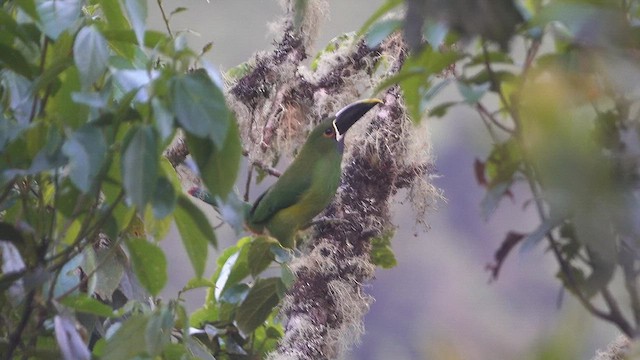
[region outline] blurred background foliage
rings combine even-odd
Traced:
[[[320,50],[334,37],[356,30],[372,47],[396,32],[403,32],[412,51],[401,71],[378,88],[399,84],[413,120],[430,122],[440,179],[435,180],[449,200],[429,221],[431,232],[420,232],[401,203],[397,208],[398,231],[392,244],[399,263],[394,269],[381,271],[370,292],[377,300],[367,318],[367,336],[350,357],[368,359],[586,358],[614,339],[618,331],[634,337],[640,322],[638,285],[640,218],[638,203],[639,106],[640,71],[638,61],[640,4],[636,1],[393,0],[330,2],[331,15],[317,43]],[[242,279],[265,269],[247,265],[250,254],[269,245],[265,239],[238,239],[230,229],[213,232],[205,214],[183,195],[178,178],[162,154],[178,129],[184,129],[198,145],[235,160],[227,163],[228,180],[236,176],[240,154],[233,116],[225,107],[216,67],[229,70],[272,42],[264,30],[281,12],[274,2],[163,2],[163,10],[143,0],[49,0],[0,1],[0,132],[1,290],[0,352],[3,356],[89,358],[127,358],[139,353],[166,358],[221,356],[261,355],[273,346],[283,331],[273,320],[272,308],[286,285],[286,275],[258,280],[252,289]],[[205,184],[223,196],[234,186],[205,168],[215,159],[198,159]],[[180,292],[193,288],[214,288],[219,281],[222,288],[206,300],[216,311],[196,311],[203,303],[203,292]],[[205,255],[218,238],[225,249],[214,263]],[[159,294],[184,301],[148,304],[145,297]],[[188,332],[189,314],[193,326],[209,321],[197,335]],[[260,323],[241,315],[243,310],[262,313]],[[287,258],[276,249],[268,255],[286,266]],[[248,294],[255,288],[264,291],[256,303]],[[181,342],[170,342],[171,329]]]

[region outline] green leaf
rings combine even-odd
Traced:
[[[149,322],[148,316],[138,314],[133,316],[125,321],[117,331],[108,340],[104,348],[103,354],[101,360],[114,360],[131,359],[147,350],[145,335],[145,331]]]
[[[126,241],[127,246],[135,274],[143,287],[155,296],[163,289],[167,281],[167,262],[163,251],[156,245],[142,238],[131,238]]]
[[[69,296],[62,299],[61,303],[66,306],[73,309],[78,312],[92,314],[104,317],[113,317],[113,311],[111,307],[97,300],[86,295],[82,294],[83,295]]]
[[[147,351],[150,355],[155,356],[161,353],[170,341],[171,337],[171,333],[174,323],[174,318],[171,309],[167,307],[163,307],[160,311],[156,311],[150,318],[147,324],[145,332],[145,339],[147,347]]]
[[[104,162],[107,149],[107,145],[102,132],[99,128],[91,125],[85,125],[74,132],[68,140],[64,144],[62,148],[63,153],[70,159],[69,166],[69,176],[73,184],[84,193],[89,192]]]
[[[87,251],[85,254],[86,258],[84,264],[83,269],[86,274],[95,271],[95,275],[89,278],[89,288],[94,290],[94,292],[102,298],[110,300],[113,293],[118,287],[124,275],[124,268],[127,261],[120,248],[115,251],[107,249],[98,248],[95,252]],[[101,263],[100,267],[96,266]]]
[[[197,137],[211,139],[218,149],[222,148],[225,144],[230,123],[230,113],[226,106],[223,93],[213,82],[203,69],[186,75],[174,78],[170,85],[171,107],[176,116],[179,123],[188,133]]]
[[[392,229],[391,231],[387,231],[380,236],[372,239],[371,244],[372,246],[370,255],[372,263],[385,269],[389,269],[395,267],[397,263],[395,256],[391,248],[391,239],[393,238],[394,232]]]
[[[248,264],[251,275],[255,277],[267,268],[274,260],[274,255],[270,250],[273,245],[280,244],[275,238],[261,236],[256,238],[249,247],[248,256]]]
[[[247,295],[245,299],[237,309],[236,319],[238,326],[244,333],[248,334],[252,332],[266,321],[273,309],[278,303],[279,299],[277,292],[277,288],[281,280],[275,277],[273,278],[261,279],[257,280]]]
[[[106,69],[109,56],[109,49],[106,41],[96,26],[88,26],[81,29],[76,36],[73,48],[74,60],[81,76],[81,80],[84,86],[88,87],[101,77]]]
[[[158,172],[158,153],[157,136],[152,126],[148,125],[144,125],[131,128],[125,141],[124,152],[122,156],[122,167],[123,183],[127,196],[138,209],[143,210],[151,198],[155,190]]]
[[[219,197],[226,201],[228,195],[232,190],[237,176],[242,152],[237,125],[234,120],[229,126],[229,132],[222,147],[218,146],[213,142],[208,139],[203,139],[190,134],[186,134],[186,142],[197,165],[204,183],[211,194],[215,197]]]
[[[457,86],[466,103],[472,105],[476,103],[489,91],[490,87],[490,83],[484,83],[479,85],[469,84],[463,83],[465,82],[457,81]]]
[[[231,304],[237,304],[243,301],[246,297],[250,289],[248,285],[244,283],[240,283],[232,286],[223,291],[220,297],[220,302],[225,302]]]
[[[17,73],[27,78],[31,78],[32,74],[32,70],[29,63],[20,51],[12,47],[10,47],[0,43],[0,65],[7,68],[12,70]]]
[[[139,44],[142,45],[144,44],[144,39],[145,29],[147,14],[147,4],[146,0],[124,0],[124,5],[129,19],[137,38]]]
[[[38,0],[36,3],[36,10],[39,16],[40,21],[39,24],[46,35],[55,40],[59,37],[61,33],[73,27],[81,14],[82,0]]]
[[[177,203],[177,196],[174,188],[171,182],[164,177],[159,177],[157,181],[153,195],[151,199],[154,217],[157,219],[163,219],[172,213]]]
[[[358,32],[358,36],[361,36],[365,34],[373,24],[377,22],[381,18],[386,15],[392,10],[396,7],[402,4],[404,2],[401,0],[387,0],[384,4],[377,9],[365,22]]]
[[[432,117],[440,118],[446,115],[447,112],[449,108],[453,106],[458,104],[459,103],[452,101],[448,101],[450,102],[444,102],[432,108],[430,108],[428,114]]]
[[[174,218],[184,246],[189,257],[197,277],[201,277],[204,272],[207,257],[208,243],[210,243],[217,248],[217,242],[213,230],[206,217],[199,208],[184,196],[180,195],[178,198],[177,207],[174,213]]]
[[[398,30],[402,27],[402,21],[398,19],[388,19],[376,23],[372,26],[365,36],[366,45],[372,48],[379,46],[388,36]]]
[[[217,280],[214,294],[216,299],[220,299],[221,294],[224,290],[250,275],[248,260],[248,254],[251,244],[246,242],[237,252],[227,258],[219,273]]]
[[[204,278],[191,278],[187,283],[182,289],[181,292],[183,292],[194,289],[199,288],[214,288],[215,284],[209,280]]]

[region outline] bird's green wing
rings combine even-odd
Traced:
[[[255,224],[259,224],[267,221],[279,211],[293,205],[298,202],[311,185],[311,177],[308,173],[304,174],[290,171],[285,171],[285,173],[279,178],[277,182],[257,198],[250,212],[250,221]],[[298,174],[295,178],[293,174]]]

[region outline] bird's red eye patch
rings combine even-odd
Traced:
[[[325,130],[323,135],[328,138],[334,137],[335,134],[334,131],[333,127],[330,127]]]

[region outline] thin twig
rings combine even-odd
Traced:
[[[247,176],[245,184],[245,191],[243,196],[243,200],[246,202],[250,201],[249,200],[249,195],[252,178],[253,171],[253,167],[250,167],[247,173]]]
[[[172,38],[174,37],[172,32],[170,28],[169,20],[166,14],[162,5],[162,0],[157,0],[157,3],[161,12],[161,13],[165,26],[170,37]]]
[[[281,177],[282,173],[276,169],[260,161],[256,160],[249,159],[251,165],[263,171],[272,176],[277,177]],[[247,150],[243,150],[242,152],[243,156],[248,157],[249,157],[249,154]]]

